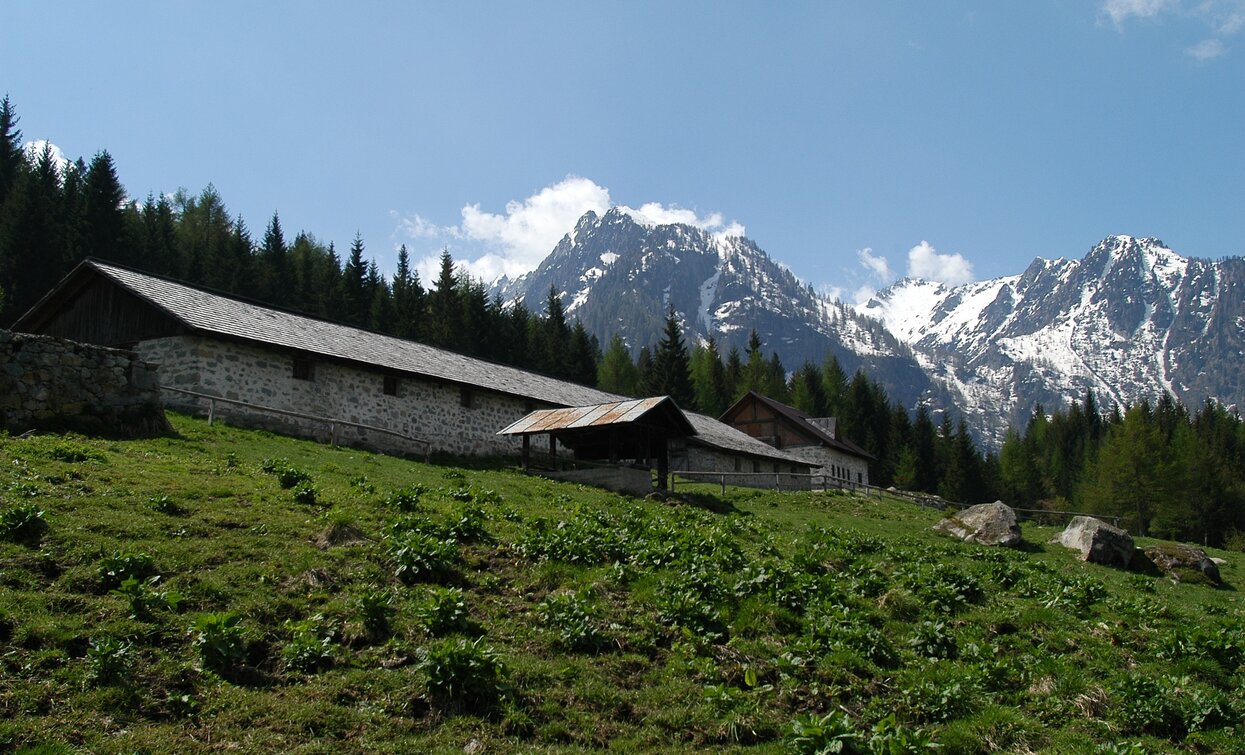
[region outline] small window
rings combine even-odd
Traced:
[[[292,377],[297,380],[301,380],[310,381],[314,379],[313,363],[309,359],[295,357],[293,360],[292,373]]]
[[[772,471],[775,473],[779,473],[780,469],[780,465],[777,463],[773,463],[772,467]]]
[[[384,395],[393,396],[397,396],[398,394],[399,379],[396,375],[386,374],[383,378],[383,391]]]
[[[859,484],[863,484],[863,474],[859,472],[857,474],[857,481]]]
[[[734,461],[734,472],[740,472],[742,467],[741,460],[739,457],[735,457],[733,461]]]
[[[760,473],[760,462],[758,461],[754,461],[753,464],[753,473]]]
[[[465,387],[460,388],[460,405],[467,408],[471,408],[473,403],[473,392],[471,388]]]

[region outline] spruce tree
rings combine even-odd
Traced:
[[[653,357],[652,381],[651,386],[654,395],[669,395],[681,408],[692,409],[695,405],[695,398],[690,379],[690,361],[675,310],[670,306],[667,311],[664,333]]]
[[[128,236],[128,230],[123,207],[126,197],[119,181],[111,155],[106,150],[95,154],[84,175],[83,242],[88,254],[106,260],[127,264],[138,261],[131,258],[132,243]]]
[[[454,271],[454,261],[447,248],[441,253],[439,273],[434,289],[429,293],[427,300],[428,307],[423,324],[424,331],[422,340],[431,345],[450,349],[457,340],[457,307],[458,303],[457,288],[458,279]]]
[[[395,313],[395,333],[399,338],[414,339],[419,334],[422,315],[424,292],[417,272],[412,270],[406,246],[402,245],[399,250],[397,269],[392,281],[392,289]]]
[[[340,315],[347,323],[358,326],[366,326],[370,318],[371,299],[369,295],[367,282],[368,266],[363,258],[364,246],[360,233],[356,233],[351,245],[350,252],[342,272],[343,290],[345,301],[345,311]]]
[[[7,94],[0,101],[0,212],[1,212],[20,175],[26,169],[26,162],[22,153],[22,132],[16,127],[20,120],[15,111]]]
[[[577,319],[571,333],[568,358],[570,373],[567,377],[574,382],[589,386],[596,386],[597,375],[598,348],[593,337],[589,335],[582,322]]]

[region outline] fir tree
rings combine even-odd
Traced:
[[[598,367],[597,386],[601,391],[628,396],[640,396],[638,388],[639,372],[630,357],[629,352],[621,336],[617,333],[612,336]]]
[[[83,189],[84,198],[83,217],[83,243],[89,254],[107,260],[123,263],[136,262],[129,257],[132,246],[124,213],[125,193],[119,181],[111,155],[105,150],[95,155],[85,173]]]
[[[349,255],[342,271],[343,292],[345,301],[345,311],[339,314],[344,321],[352,325],[365,326],[370,319],[371,301],[368,290],[368,264],[363,260],[364,246],[360,233],[356,233],[351,245]]]
[[[439,274],[434,288],[428,296],[426,316],[423,323],[423,341],[431,345],[450,349],[457,340],[457,287],[458,279],[454,271],[454,263],[448,249],[444,249],[440,258]]]

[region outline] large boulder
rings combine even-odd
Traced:
[[[1190,577],[1203,579],[1217,585],[1223,584],[1217,564],[1202,549],[1189,545],[1170,543],[1163,543],[1144,548],[1144,553],[1160,570],[1176,581],[1189,581]]]
[[[1016,547],[1021,543],[1021,534],[1014,511],[999,500],[994,503],[975,505],[943,519],[934,525],[934,529],[954,536],[962,540],[986,545]]]
[[[1136,550],[1132,537],[1125,531],[1093,517],[1079,516],[1073,518],[1062,533],[1054,540],[1063,546],[1079,551],[1082,560],[1094,563],[1128,568]]]

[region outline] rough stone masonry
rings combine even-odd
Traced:
[[[144,362],[133,352],[84,344],[56,338],[0,330],[0,427],[11,433],[19,433],[34,429],[79,432],[129,437],[158,434],[171,430],[163,411],[156,368]]]

